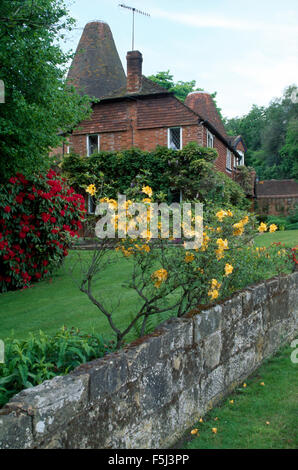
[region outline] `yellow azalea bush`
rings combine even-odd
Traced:
[[[125,337],[135,330],[141,335],[149,332],[161,321],[171,316],[182,316],[198,306],[216,302],[220,299],[228,297],[234,292],[267,277],[291,268],[287,250],[280,246],[272,246],[268,248],[256,248],[253,241],[256,236],[261,237],[263,232],[276,230],[273,224],[269,227],[264,223],[258,224],[254,215],[246,213],[236,208],[205,208],[202,245],[193,249],[184,249],[184,238],[172,244],[173,234],[169,238],[162,238],[161,218],[158,222],[159,233],[157,238],[153,238],[150,228],[152,217],[150,202],[155,202],[155,195],[150,186],[144,184],[139,191],[137,201],[141,202],[145,200],[145,211],[134,219],[128,214],[132,201],[126,201],[127,218],[124,222],[119,219],[117,213],[112,219],[116,230],[135,226],[136,235],[124,238],[106,239],[99,240],[91,264],[85,272],[80,288],[107,318],[117,338],[118,348],[122,345]],[[116,307],[105,305],[105,291],[94,293],[94,284],[95,276],[103,276],[105,267],[111,262],[116,262],[122,256],[128,263],[130,276],[127,280],[127,287],[134,291],[136,300],[131,323],[121,330],[113,322],[113,312]],[[99,201],[108,203],[111,208],[117,209],[117,200],[101,197]],[[111,303],[119,304],[119,299],[109,299]],[[96,193],[95,186],[86,190]]]

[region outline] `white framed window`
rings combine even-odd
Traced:
[[[226,163],[226,169],[230,171],[232,171],[232,155],[230,150],[228,149],[227,148]]]
[[[88,209],[88,214],[93,214],[95,213],[96,205],[93,197],[89,194],[88,196],[88,200],[87,205],[88,203],[87,211]]]
[[[213,148],[214,146],[214,137],[212,133],[208,130],[207,131],[207,147],[209,148]]]
[[[183,128],[179,127],[168,128],[168,148],[170,149],[177,150],[181,150],[182,148],[182,129]]]
[[[97,134],[90,134],[92,135],[87,135],[87,156],[89,156],[95,153],[99,152],[100,148],[100,136]]]
[[[238,160],[238,166],[244,166],[245,162],[244,164],[244,152],[242,151],[238,151],[238,153],[241,157],[241,160]]]

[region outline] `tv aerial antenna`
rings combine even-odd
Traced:
[[[124,4],[119,4],[119,7],[127,9],[132,11],[132,50],[134,50],[134,31],[135,17],[135,13],[142,14],[142,15],[150,17],[150,14],[147,13],[139,10],[133,7],[128,6]]]

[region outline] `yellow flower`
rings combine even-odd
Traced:
[[[203,419],[201,417],[199,421],[201,423],[203,423]]]
[[[158,288],[160,287],[162,283],[166,281],[168,277],[168,272],[164,269],[162,268],[156,271],[151,275],[151,279],[154,281],[155,281],[154,285],[157,289]]]
[[[227,216],[229,214],[224,210],[220,210],[220,211],[216,213],[216,216],[221,223],[223,219],[223,218]]]
[[[267,225],[265,223],[261,223],[258,229],[258,230],[261,234],[261,232],[266,232],[267,230]]]
[[[230,400],[230,404],[234,404],[234,400]]]
[[[221,283],[219,283],[216,279],[212,279],[211,284],[211,286],[214,290],[215,288],[219,288],[221,287]]]
[[[183,260],[187,263],[189,263],[193,261],[195,257],[193,253],[187,252],[185,256],[185,260]]]
[[[263,386],[266,384],[263,382],[261,382],[260,385]]]
[[[244,225],[246,225],[248,223],[249,219],[248,215],[247,215],[239,222],[242,223]]]
[[[229,210],[228,209],[227,214],[229,217],[233,217],[233,213]]]
[[[193,429],[191,432],[192,435],[197,435],[198,433],[198,429]]]
[[[271,232],[271,233],[276,231],[278,228],[275,224],[271,224],[269,228],[269,232]]]
[[[240,222],[233,225],[234,230],[233,233],[234,236],[241,236],[243,234],[244,230],[244,225],[243,221],[240,221]]]
[[[150,188],[152,187],[147,186],[143,186],[142,191],[144,193],[148,195],[149,197],[150,199],[153,193],[152,189]]]
[[[225,250],[229,249],[228,246],[228,240],[226,239],[224,240],[220,238],[221,239],[218,239],[216,243],[217,243],[218,247],[223,250]]]
[[[90,184],[86,189],[86,192],[93,196],[95,195],[96,191],[96,186],[94,184]]]
[[[225,274],[226,276],[230,275],[233,271],[234,267],[233,269],[233,266],[227,263],[225,266]]]
[[[217,227],[216,231],[219,233],[223,230],[222,229],[221,227]]]
[[[247,384],[245,382],[243,385],[243,388],[246,388],[247,386]]]
[[[208,292],[208,296],[212,297],[211,298],[211,300],[217,299],[219,295],[219,294],[218,290],[214,289],[213,290],[209,290]]]
[[[145,203],[151,203],[151,199],[149,198],[144,198],[143,201]]]
[[[217,432],[217,428],[212,428],[212,433],[216,434]]]

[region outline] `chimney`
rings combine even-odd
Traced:
[[[142,64],[143,60],[142,55],[139,51],[129,51],[126,56],[127,62],[127,92],[132,93],[136,93],[141,90],[142,84]]]

